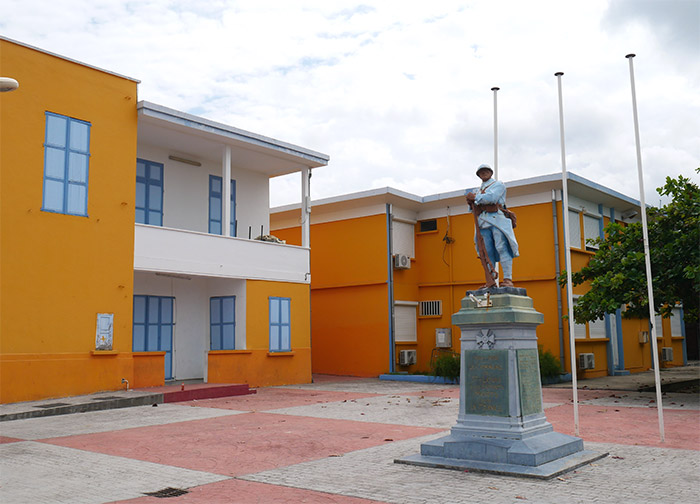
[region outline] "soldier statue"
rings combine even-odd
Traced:
[[[466,195],[467,202],[474,215],[475,221],[475,241],[477,252],[485,272],[486,283],[482,288],[495,287],[498,274],[494,264],[500,263],[503,273],[503,279],[499,285],[503,287],[512,287],[512,266],[513,258],[519,256],[518,245],[514,234],[515,220],[515,215],[506,208],[505,200],[506,196],[506,189],[503,183],[492,178],[494,172],[489,165],[483,164],[478,167],[476,174],[483,181],[476,193],[470,191]]]

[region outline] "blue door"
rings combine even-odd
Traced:
[[[166,380],[173,379],[172,364],[173,334],[173,313],[174,297],[134,295],[133,324],[133,343],[132,348],[134,352],[143,352],[166,351],[164,376]]]

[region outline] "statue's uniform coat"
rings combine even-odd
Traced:
[[[508,253],[511,258],[519,256],[518,244],[514,232],[511,220],[506,217],[502,211],[498,210],[497,212],[482,212],[479,216],[478,221],[480,229],[487,229],[491,228],[496,233],[501,232],[506,239],[506,243],[507,247],[500,247],[500,250],[496,250],[496,257],[490,258],[495,262],[502,262],[504,254]],[[502,182],[489,179],[481,185],[480,189],[476,193],[475,202],[477,205],[490,204],[499,204],[505,207],[506,195],[506,190],[505,186]]]

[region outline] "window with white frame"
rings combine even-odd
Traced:
[[[672,310],[671,325],[671,333],[672,337],[683,337],[683,326],[682,328],[683,320],[683,313],[681,308],[677,307]]]
[[[596,339],[607,338],[606,325],[605,320],[596,319],[595,321],[589,321],[588,324],[589,337],[592,339]],[[605,316],[608,317],[608,315]]]
[[[214,297],[210,298],[210,350],[235,350],[235,296],[227,296],[225,297]]]
[[[280,297],[269,297],[269,348],[270,352],[287,352],[291,351],[291,299]]]
[[[394,309],[395,333],[395,342],[417,342],[417,325],[416,308],[419,303],[411,302],[406,302],[396,301]]]
[[[656,333],[656,337],[659,338],[663,336],[663,319],[661,315],[659,314],[655,314],[654,321],[654,326]]]
[[[577,339],[585,339],[587,334],[586,328],[586,324],[580,324],[574,321],[574,337]],[[578,298],[574,298],[573,300],[574,304],[574,308],[578,302]]]
[[[584,242],[586,250],[594,251],[599,249],[598,245],[588,243],[589,239],[599,238],[601,236],[600,227],[601,219],[590,215],[585,214],[583,215],[584,233]]]
[[[406,255],[412,258],[416,257],[415,256],[414,238],[415,232],[415,224],[401,221],[394,219],[392,223],[393,252],[396,254]]]
[[[90,123],[58,114],[46,112],[43,195],[42,210],[51,212],[82,216],[87,216],[88,182],[88,173],[90,153]]]
[[[580,220],[580,216],[579,212],[575,211],[569,210],[569,228],[568,232],[570,245],[573,248],[581,249],[581,237]]]

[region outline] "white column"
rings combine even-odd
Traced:
[[[310,247],[310,214],[311,210],[310,189],[310,183],[311,169],[308,167],[304,167],[301,172],[301,221],[302,243],[302,247]]]
[[[226,146],[224,150],[222,166],[222,231],[222,236],[231,236],[230,232],[231,226],[231,181],[231,150],[230,146]]]

